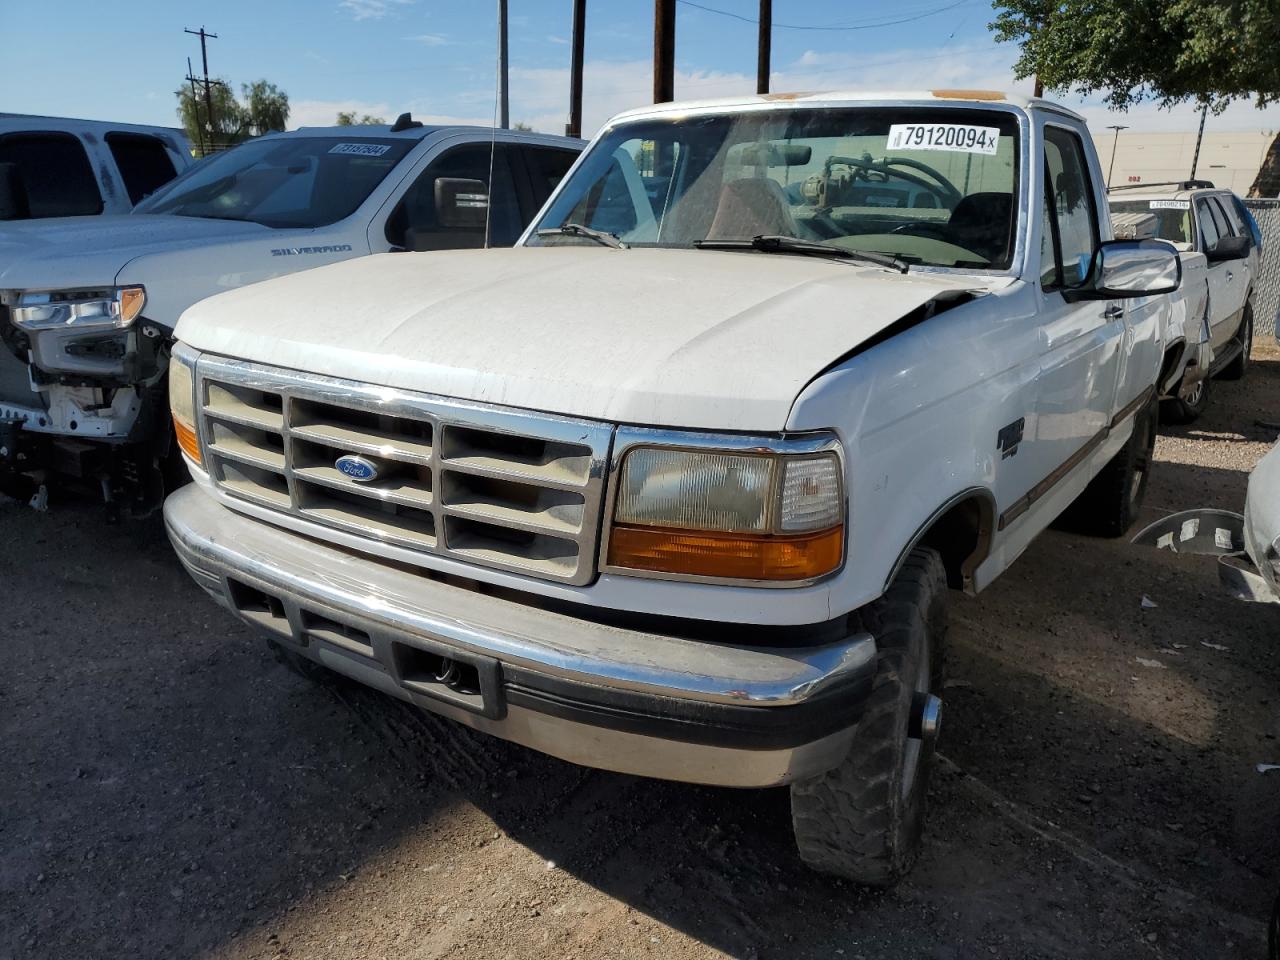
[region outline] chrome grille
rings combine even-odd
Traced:
[[[200,432],[206,466],[220,488],[233,497],[404,548],[575,584],[588,583],[595,575],[594,559],[612,428],[603,424],[447,399],[202,355],[197,368]],[[365,457],[377,467],[376,479],[358,482],[337,469],[336,460],[347,455]]]

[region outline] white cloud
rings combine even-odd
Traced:
[[[338,112],[354,112],[361,116],[366,115],[384,118],[391,122],[397,114],[386,102],[367,102],[355,100],[298,100],[290,102],[290,113],[289,128],[294,129],[305,126],[331,126],[335,124]]]
[[[414,2],[414,0],[340,0],[338,7],[350,14],[353,19],[358,21],[368,19],[381,19],[389,14],[396,7],[408,5]]]
[[[421,35],[407,36],[405,39],[414,41],[428,47],[438,47],[450,45],[454,42],[451,39],[443,35],[435,34],[419,34]]]

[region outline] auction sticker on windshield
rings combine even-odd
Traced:
[[[1186,210],[1190,210],[1190,201],[1186,200],[1150,200],[1149,209],[1163,209]]]
[[[331,154],[342,154],[373,157],[383,156],[391,147],[385,144],[361,143],[339,143],[327,151]]]
[[[887,149],[911,149],[977,153],[991,155],[997,154],[999,138],[999,128],[973,125],[936,123],[932,124],[891,124],[888,136]]]

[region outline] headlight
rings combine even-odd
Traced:
[[[14,324],[23,330],[36,331],[70,326],[79,329],[123,329],[129,327],[141,312],[146,302],[145,289],[139,286],[90,290],[71,290],[21,293],[11,311],[11,318]]]
[[[626,453],[618,479],[607,557],[608,567],[682,576],[753,581],[792,581],[812,579],[838,569],[844,554],[844,499],[840,460],[833,451],[799,453],[703,450],[672,447],[638,446]]]
[[[200,448],[195,423],[194,368],[196,355],[179,345],[171,356],[168,373],[170,408],[177,441],[184,454],[198,466],[201,462]]]

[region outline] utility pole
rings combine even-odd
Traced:
[[[187,58],[188,70],[187,78],[191,85],[192,107],[198,146],[202,157],[208,153],[205,147],[204,133],[200,123],[199,106],[199,100],[196,88],[196,79],[193,73],[190,57]]]
[[[209,132],[209,140],[208,145],[211,151],[217,148],[217,144],[214,138],[216,128],[211,93],[212,86],[221,84],[221,81],[211,80],[208,72],[207,39],[217,39],[219,35],[207,32],[202,25],[199,30],[185,29],[186,33],[200,37],[202,57],[202,65],[203,77],[199,81],[203,88],[206,111],[206,121]],[[191,75],[190,68],[188,78],[193,85],[198,81]]]
[[[498,46],[499,120],[499,126],[503,129],[509,128],[508,50],[508,5],[507,0],[498,0]]]
[[[1199,155],[1207,116],[1208,104],[1202,106],[1199,128],[1193,160],[1189,179],[1194,180],[1196,176]]]
[[[654,103],[662,103],[674,100],[674,67],[676,0],[655,0],[654,35]]]
[[[772,20],[772,0],[760,0],[759,9],[758,46],[757,94],[769,94]]]
[[[571,48],[570,101],[569,119],[565,131],[566,137],[581,138],[582,121],[583,67],[585,40],[585,22],[586,0],[574,0],[573,11]]]
[[[1119,132],[1129,128],[1125,125],[1109,125],[1107,128],[1115,131],[1113,142],[1113,147],[1107,176],[1105,184],[1109,190],[1110,182],[1114,168],[1114,165]]]

